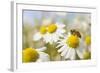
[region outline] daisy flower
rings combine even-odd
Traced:
[[[85,37],[85,42],[86,46],[90,46],[91,44],[91,37],[92,36],[88,35]]]
[[[90,59],[91,57],[91,36],[87,35],[85,38],[85,45],[86,47],[83,53],[83,59]]]
[[[85,59],[86,60],[91,58],[91,52],[87,50],[86,49],[83,53],[83,59]]]
[[[62,40],[58,42],[58,44],[57,48],[59,48],[58,52],[62,54],[60,55],[64,57],[64,59],[69,59],[73,60],[76,59],[76,53],[81,60],[83,57],[81,51],[82,53],[83,44],[82,46],[83,42],[81,38],[81,36],[79,32],[75,30],[71,30],[68,34],[68,35],[63,38],[65,39],[62,39]]]
[[[33,37],[33,40],[37,41],[41,39],[41,38],[47,43],[53,44],[51,43],[56,42],[60,39],[59,38],[63,36],[63,33],[65,33],[64,27],[66,26],[64,24],[54,23],[56,24],[43,25],[40,27],[40,31],[36,33]]]
[[[42,48],[37,49],[31,48],[27,48],[22,51],[22,60],[24,63],[31,62],[42,62],[49,61],[49,55],[41,51],[43,51],[47,48],[44,47]]]

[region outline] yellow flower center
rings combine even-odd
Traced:
[[[73,48],[77,48],[79,45],[79,38],[77,36],[73,35],[72,35],[69,37],[68,38],[66,42],[69,47]]]
[[[47,32],[46,27],[47,26],[41,26],[40,28],[40,32],[41,34],[45,34]]]
[[[48,26],[47,29],[48,32],[51,33],[55,32],[57,30],[57,26],[54,24],[52,24]]]
[[[90,59],[91,57],[91,53],[87,51],[83,53],[83,58],[86,59]]]
[[[39,54],[38,53],[35,49],[31,48],[27,48],[23,50],[22,53],[22,61],[26,63],[27,62],[34,62],[39,58]]]
[[[55,24],[51,24],[47,26],[41,26],[40,28],[40,32],[41,34],[45,34],[47,32],[52,33],[56,31],[57,30],[57,26]]]
[[[90,45],[91,43],[91,37],[90,36],[86,36],[85,41],[86,45]]]

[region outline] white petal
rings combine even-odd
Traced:
[[[54,34],[53,33],[51,37],[53,42],[57,42],[59,39],[58,35],[55,33]]]
[[[51,60],[49,59],[49,55],[43,52],[39,52],[39,60],[38,58],[37,62],[42,61],[43,62]]]
[[[59,39],[61,40],[57,42],[58,44],[65,45],[65,40],[61,39]]]
[[[76,52],[75,49],[72,49],[70,58],[71,60],[75,60],[76,56]]]
[[[70,58],[71,54],[71,50],[73,49],[69,48],[67,53],[65,57],[65,59],[66,59]]]
[[[39,32],[35,34],[34,33],[33,40],[36,41],[37,41],[41,39],[42,37],[42,36]]]
[[[61,56],[65,56],[67,54],[68,50],[68,48],[66,48],[61,54]]]
[[[48,43],[52,44],[53,43],[52,36],[52,34],[51,36],[48,32],[44,37],[45,42]]]
[[[61,47],[58,51],[58,52],[62,52],[65,48],[66,50],[66,46]]]
[[[77,53],[80,58],[83,59],[83,53],[78,50],[76,50]]]
[[[57,35],[53,34],[51,37],[52,44],[54,42],[56,42],[58,41],[58,39]]]
[[[57,29],[56,33],[57,31],[57,34],[61,35],[62,33],[62,36],[64,32],[65,34],[65,30],[63,29]]]
[[[60,28],[64,28],[66,26],[64,24],[60,23],[56,23],[57,27]]]
[[[80,39],[80,44],[76,51],[76,52],[80,59],[83,59],[83,52],[85,47],[84,43],[82,39]]]
[[[40,48],[36,49],[38,51],[44,51],[48,48],[45,47]]]
[[[48,43],[53,44],[53,42],[57,42],[59,40],[59,36],[55,33],[49,34],[51,33],[47,33],[45,37],[44,38],[47,44]]]
[[[64,45],[60,44],[59,45],[58,44],[56,48],[58,48]]]

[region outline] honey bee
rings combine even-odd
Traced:
[[[78,36],[80,39],[81,37],[81,36],[80,32],[74,29],[70,30],[70,32],[72,33],[70,34]]]

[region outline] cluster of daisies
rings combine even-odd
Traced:
[[[83,37],[82,33],[77,29],[73,28],[67,31],[66,30],[65,28],[68,27],[64,24],[60,23],[47,23],[40,25],[40,28],[38,29],[38,33],[37,31],[33,36],[33,40],[36,41],[40,41],[42,39],[45,44],[47,44],[47,43],[52,45],[56,43],[56,47],[55,47],[62,58],[62,60],[81,60],[90,59],[91,57],[91,35],[89,34],[87,34]],[[48,48],[45,45],[41,48],[27,48],[23,50],[23,62],[41,62],[50,61],[50,57],[47,53],[43,52]]]

